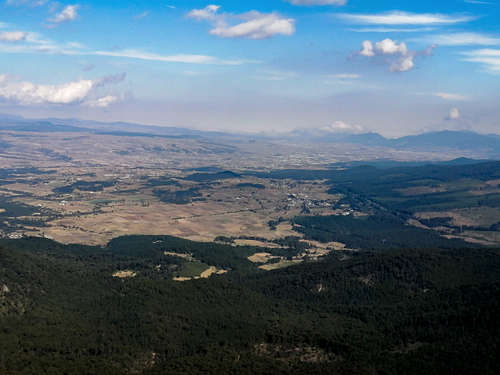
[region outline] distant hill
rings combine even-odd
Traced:
[[[389,159],[381,159],[369,161],[360,161],[344,162],[332,164],[332,167],[347,167],[368,166],[372,166],[381,169],[385,169],[401,167],[415,167],[429,165],[457,166],[463,166],[476,164],[489,161],[484,159],[480,160],[462,157],[451,160],[443,161],[400,161]]]
[[[420,134],[391,139],[374,132],[358,134],[332,133],[326,132],[318,130],[300,130],[289,133],[290,138],[319,142],[340,143],[349,143],[369,147],[385,147],[399,150],[410,151],[438,151],[453,150],[475,152],[486,156],[489,158],[500,158],[500,135],[492,134],[481,134],[470,131],[459,131],[447,130]]]
[[[164,126],[155,126],[121,122],[109,123],[75,119],[54,119],[36,120],[13,116],[0,114],[0,130],[35,132],[91,132],[97,134],[123,136],[182,138],[206,138],[214,140],[238,142],[253,139],[269,140],[288,139],[298,142],[346,143],[368,147],[383,147],[405,151],[423,151],[436,152],[453,150],[474,153],[490,159],[500,159],[500,135],[492,134],[481,134],[470,131],[459,131],[447,130],[394,138],[387,138],[377,133],[373,132],[358,134],[334,133],[316,129],[301,129],[277,136],[264,134],[252,135],[198,130],[180,127]]]
[[[489,150],[500,153],[500,136],[496,135],[484,135],[469,131],[456,131],[444,130],[446,131],[433,132],[412,136],[408,136],[392,140],[389,140],[391,146],[398,148],[448,148],[474,150]]]

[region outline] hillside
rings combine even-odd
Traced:
[[[275,374],[496,374],[500,370],[496,356],[499,348],[500,254],[499,250],[421,250],[337,253],[318,263],[308,263],[287,269],[266,273],[244,265],[239,249],[213,244],[207,257],[219,256],[219,263],[226,266],[233,264],[234,273],[181,283],[171,281],[169,270],[183,262],[153,250],[138,252],[132,248],[152,239],[138,237],[133,242],[118,239],[106,247],[65,246],[49,241],[37,239],[2,242],[0,250],[0,373],[5,374],[201,374],[206,373]],[[198,244],[174,238],[163,238],[166,247],[187,251],[198,248]],[[114,271],[131,268],[137,274],[130,278],[113,277]]]

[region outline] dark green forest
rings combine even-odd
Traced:
[[[270,272],[261,271],[245,258],[257,249],[212,243],[199,243],[167,236],[130,236],[112,240],[107,247],[64,245],[38,238],[0,241],[0,374],[7,374],[334,374],[498,374],[500,369],[498,360],[500,329],[500,249],[439,249],[335,252],[321,261]],[[232,270],[225,275],[181,283],[172,281],[172,275],[184,260],[163,255],[165,250],[191,254],[204,262]],[[113,271],[131,268],[137,272],[136,278],[122,279],[112,277]]]
[[[236,237],[217,237],[216,242],[202,243],[169,236],[126,236],[113,239],[105,246],[65,245],[44,238],[0,239],[0,375],[83,374],[311,374],[370,375],[499,374],[500,328],[500,249],[466,243],[459,239],[447,239],[434,231],[408,225],[408,220],[421,210],[441,211],[461,207],[499,207],[500,196],[494,188],[479,195],[471,191],[489,180],[500,178],[500,162],[486,162],[477,164],[401,166],[379,168],[363,164],[346,169],[270,171],[247,174],[268,179],[318,180],[342,198],[331,208],[352,211],[343,216],[300,216],[290,219],[271,219],[267,224],[274,230],[282,221],[289,221],[304,238],[322,242],[341,241],[351,250],[335,251],[315,262],[308,260],[292,267],[265,272],[247,258],[259,251],[290,259],[308,246],[295,236],[272,240],[283,248],[235,246]],[[161,186],[180,186],[179,179],[167,175],[145,181],[161,201],[185,204],[203,198],[200,188],[217,184],[217,180],[241,177],[236,173],[209,167],[190,170],[190,188],[170,190]],[[7,232],[28,223],[26,218],[35,209],[4,197],[1,202],[7,213],[0,214],[0,228]],[[179,283],[172,278],[212,265],[228,273]],[[97,191],[113,186],[113,182],[78,182],[53,192],[67,195],[74,190]],[[421,220],[431,228],[451,224],[448,217]],[[3,170],[1,179],[23,178],[24,169]],[[442,188],[407,195],[404,190],[421,186]],[[132,270],[135,277],[123,278],[113,277],[117,271]],[[238,188],[263,189],[262,184],[240,183]],[[498,222],[486,227],[473,229],[498,230]]]

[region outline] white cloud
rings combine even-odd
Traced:
[[[390,71],[393,72],[405,72],[409,71],[413,69],[415,65],[414,62],[414,55],[408,55],[401,59],[393,62],[390,67]]]
[[[152,12],[148,11],[145,11],[141,13],[134,16],[135,21],[136,20],[140,20],[145,18]]]
[[[369,85],[366,85],[366,82],[359,82],[362,76],[358,74],[350,73],[340,73],[336,74],[331,74],[324,76],[325,80],[324,79],[323,83],[328,85],[343,86],[349,86],[354,85],[358,86],[360,85],[365,88],[368,88]]]
[[[473,4],[486,5],[491,5],[495,3],[485,1],[477,0],[464,0],[465,3]]]
[[[188,13],[188,17],[193,18],[199,20],[215,20],[217,16],[217,13],[220,8],[220,6],[216,5],[208,5],[208,6],[202,9],[196,9],[192,10]]]
[[[362,42],[362,50],[358,53],[361,55],[367,57],[371,57],[375,55],[375,54],[372,42],[367,40]]]
[[[362,48],[358,53],[359,55],[370,58],[377,56],[390,56],[391,58],[387,61],[390,67],[390,71],[395,72],[406,72],[411,70],[415,67],[414,59],[418,56],[426,56],[431,55],[435,46],[431,46],[423,51],[410,51],[404,42],[399,43],[391,39],[387,38],[374,44],[368,40],[362,42]]]
[[[408,50],[405,43],[401,43],[399,44],[391,39],[387,38],[375,44],[376,50],[383,54],[396,54],[407,55],[408,51]]]
[[[433,95],[442,99],[452,101],[463,101],[468,100],[468,97],[458,94],[441,92],[437,92],[432,94]]]
[[[435,28],[431,27],[409,28],[401,28],[379,27],[369,27],[367,28],[360,28],[348,29],[351,31],[361,33],[407,33],[426,32],[435,30]]]
[[[78,43],[70,42],[63,44],[59,44],[53,41],[42,38],[38,33],[26,32],[24,39],[18,41],[18,43],[10,43],[0,40],[0,52],[5,53],[44,53],[51,54],[74,55],[82,54],[84,46]]]
[[[358,74],[344,73],[342,74],[338,74],[330,75],[329,77],[333,78],[342,79],[358,79],[362,77]]]
[[[321,128],[319,129],[326,132],[337,133],[360,133],[364,131],[364,129],[362,126],[353,124],[349,124],[342,121],[336,121],[331,124]]]
[[[291,18],[285,18],[275,13],[262,13],[253,11],[235,15],[226,13],[219,13],[220,6],[214,5],[210,5],[202,9],[196,9],[189,12],[187,16],[197,20],[205,20],[211,22],[213,27],[210,31],[210,34],[226,38],[266,39],[276,35],[292,35],[295,31],[295,20]]]
[[[29,82],[10,82],[7,78],[0,83],[0,98],[26,105],[31,104],[69,104],[81,101],[86,98],[94,87],[96,83],[91,80],[83,80],[57,85],[39,85]]]
[[[290,71],[271,70],[267,70],[262,72],[262,75],[257,76],[256,78],[258,79],[270,81],[281,81],[298,78],[298,74],[296,72]]]
[[[441,46],[457,46],[476,45],[485,46],[500,45],[500,38],[489,35],[479,33],[470,32],[466,32],[462,33],[457,33],[434,35],[430,35],[416,40],[421,41],[437,44]]]
[[[112,104],[116,103],[119,99],[118,97],[110,95],[107,96],[103,97],[102,97],[95,100],[92,100],[85,103],[87,106],[94,108],[106,108]]]
[[[460,119],[461,115],[461,114],[458,108],[451,108],[448,115],[447,120],[456,120]]]
[[[76,4],[74,5],[69,5],[64,8],[60,13],[56,14],[53,18],[49,19],[50,22],[55,23],[60,23],[74,20],[77,18],[78,14],[78,10],[80,6]]]
[[[58,104],[60,105],[81,103],[89,97],[94,90],[104,85],[112,83],[116,83],[125,78],[124,75],[110,76],[96,80],[80,79],[82,80],[55,85],[50,85],[38,84],[26,81],[21,81],[11,80],[7,75],[0,75],[0,98],[19,104],[24,105]],[[109,98],[100,102],[102,104],[111,100]]]
[[[28,36],[28,33],[21,31],[7,31],[5,32],[0,32],[0,41],[5,42],[17,42],[25,40]]]
[[[288,2],[294,5],[305,6],[313,6],[317,5],[321,6],[328,5],[337,5],[341,6],[346,4],[348,0],[285,0]]]
[[[221,37],[232,38],[238,38],[240,37],[252,39],[265,39],[279,34],[284,35],[291,35],[295,32],[294,21],[293,19],[285,19],[275,14],[262,14],[257,12],[253,12],[245,16],[246,22],[241,23],[234,26],[220,25],[211,30],[210,33]]]
[[[48,3],[48,0],[5,0],[5,4],[9,6],[24,6],[37,7],[42,6]]]
[[[129,50],[113,51],[98,51],[90,53],[95,55],[117,57],[129,58],[142,60],[166,62],[197,64],[235,65],[241,65],[247,63],[259,63],[258,61],[244,60],[229,60],[219,59],[213,56],[190,54],[162,55],[140,51],[141,50],[137,50],[127,49]]]
[[[262,61],[243,59],[223,59],[212,56],[195,54],[182,54],[164,55],[146,52],[140,50],[132,49],[109,51],[96,51],[76,42],[69,42],[62,44],[56,42],[45,38],[36,33],[29,32],[22,34],[11,34],[11,32],[4,33],[0,32],[0,53],[15,53],[36,54],[41,53],[63,55],[98,56],[105,56],[154,61],[178,63],[199,64],[230,65],[257,64]],[[14,40],[19,39],[18,43],[7,42],[7,40]]]
[[[476,17],[460,15],[455,16],[442,14],[421,13],[421,14],[398,11],[393,11],[391,12],[372,14],[346,14],[348,13],[339,14],[338,17],[349,22],[361,24],[382,25],[446,25],[467,22],[476,19]]]
[[[488,73],[495,74],[500,74],[500,49],[481,49],[462,53],[466,56],[463,61],[478,63],[482,65]]]

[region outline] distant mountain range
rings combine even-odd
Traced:
[[[425,133],[397,138],[387,138],[377,133],[352,134],[324,132],[320,130],[301,129],[280,135],[268,135],[264,134],[252,135],[237,134],[213,131],[204,131],[178,127],[144,125],[122,122],[106,123],[102,122],[74,119],[53,119],[35,120],[14,116],[0,114],[0,130],[39,132],[91,132],[97,134],[124,136],[133,136],[179,138],[206,138],[230,141],[237,141],[253,139],[271,140],[289,140],[297,142],[346,143],[368,147],[381,147],[407,151],[430,151],[435,152],[452,150],[476,153],[485,158],[500,159],[500,135],[494,134],[481,134],[470,131],[455,131],[449,130]]]
[[[500,135],[494,134],[481,134],[470,131],[456,131],[448,130],[424,133],[417,135],[406,136],[398,138],[386,138],[377,133],[350,134],[328,133],[319,134],[317,131],[308,132],[307,129],[290,133],[291,138],[307,139],[312,141],[334,143],[348,143],[370,147],[384,147],[408,151],[412,150],[419,151],[433,151],[452,150],[471,151],[480,153],[495,158],[500,157]]]

